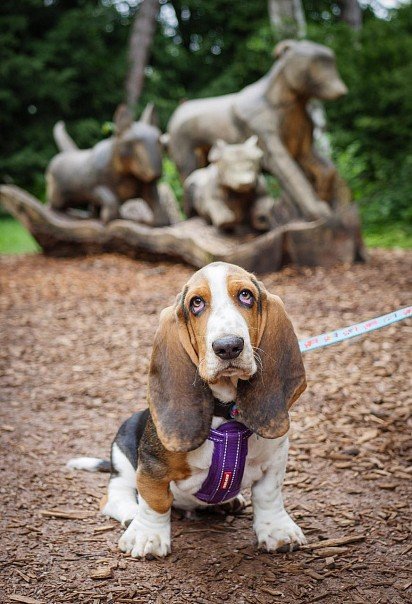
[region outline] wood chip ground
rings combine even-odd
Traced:
[[[107,457],[111,440],[120,422],[132,412],[145,406],[147,371],[152,342],[160,311],[170,303],[193,270],[183,265],[153,264],[110,255],[78,259],[49,259],[38,255],[0,258],[0,294],[1,331],[0,360],[1,413],[0,504],[0,602],[35,604],[76,603],[83,604],[141,603],[156,604],[274,603],[401,604],[412,600],[410,514],[411,474],[410,357],[411,325],[405,322],[331,348],[304,355],[309,388],[292,411],[291,450],[284,492],[287,508],[306,534],[310,545],[299,551],[274,554],[259,553],[255,548],[250,507],[239,517],[209,516],[189,520],[173,515],[173,554],[165,560],[138,561],[124,555],[116,547],[122,529],[113,521],[98,514],[99,500],[104,495],[107,475],[68,471],[64,464],[71,456],[86,455]],[[263,278],[268,289],[282,296],[298,334],[302,338],[391,311],[411,303],[411,253],[402,251],[373,251],[370,264],[324,269],[287,269]]]

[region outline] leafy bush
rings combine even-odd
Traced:
[[[5,0],[0,5],[0,27],[5,33],[0,40],[0,110],[2,117],[2,135],[0,139],[0,180],[19,184],[39,196],[44,197],[44,170],[56,150],[52,136],[53,125],[59,119],[65,119],[69,132],[80,147],[89,147],[109,132],[106,126],[123,95],[128,37],[136,6],[131,1],[128,11],[120,13],[111,0],[56,0],[47,3],[42,0],[21,0],[18,4]],[[411,221],[412,104],[412,4],[393,11],[387,20],[379,19],[369,10],[364,10],[364,27],[358,34],[339,21],[334,3],[323,0],[303,0],[309,27],[308,37],[335,48],[340,72],[349,89],[347,98],[326,104],[335,161],[352,188],[368,227]],[[148,101],[153,100],[158,109],[163,130],[171,113],[181,100],[236,91],[263,75],[273,62],[274,38],[268,22],[267,3],[260,0],[238,0],[235,10],[233,0],[163,0],[143,95],[137,108],[139,113]],[[171,161],[165,160],[165,178],[181,197],[181,186]],[[168,19],[163,15],[170,8]]]
[[[405,222],[410,224],[412,217],[412,57],[412,6],[408,5],[392,13],[391,20],[380,20],[367,14],[362,31],[358,35],[343,24],[320,28],[311,28],[311,37],[332,47],[337,54],[339,69],[349,89],[348,97],[327,105],[327,109],[332,137],[335,161],[350,184],[360,205],[365,225],[371,227],[380,224]]]

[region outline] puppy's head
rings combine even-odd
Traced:
[[[211,149],[208,156],[209,161],[216,164],[218,171],[220,183],[226,187],[239,193],[245,193],[252,190],[256,187],[258,177],[261,171],[261,164],[263,156],[263,152],[258,146],[258,136],[252,136],[244,142],[239,144],[228,144],[219,138]]]
[[[214,398],[212,392],[229,381],[234,387],[234,396],[240,412],[240,420],[257,433],[267,438],[275,438],[284,434],[288,429],[288,408],[305,389],[305,376],[297,339],[280,299],[267,293],[263,285],[249,273],[237,266],[224,263],[213,263],[194,274],[177,297],[175,305],[163,311],[154,344],[149,377],[149,403],[159,437],[167,449],[178,451],[193,450],[206,439],[212,419]]]
[[[150,183],[160,178],[162,170],[162,150],[160,142],[161,133],[156,124],[156,114],[153,106],[148,104],[139,121],[134,121],[132,113],[125,105],[120,105],[116,111],[114,118],[115,126],[115,138],[116,158],[122,172],[131,174],[143,182]]]
[[[223,263],[213,263],[196,273],[188,282],[178,300],[177,315],[189,335],[193,353],[197,358],[199,376],[211,386],[224,378],[249,379],[257,370],[254,349],[258,343],[260,316],[258,300],[259,294],[256,282],[251,275],[239,267]]]
[[[337,70],[335,55],[330,48],[310,41],[283,40],[275,48],[275,55],[283,64],[283,73],[290,88],[300,95],[307,98],[313,97],[324,100],[335,100],[348,93],[348,91]]]

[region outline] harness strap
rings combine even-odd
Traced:
[[[208,476],[195,496],[200,500],[209,504],[218,504],[236,497],[240,491],[248,449],[248,440],[253,432],[237,421],[231,421],[223,424],[218,429],[211,429],[208,438],[214,445],[213,454]]]

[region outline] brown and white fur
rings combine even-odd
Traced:
[[[128,526],[119,542],[119,548],[137,558],[148,555],[165,556],[171,551],[170,513],[172,505],[187,510],[208,506],[194,497],[206,478],[211,462],[213,445],[207,438],[211,425],[214,429],[227,420],[213,415],[216,398],[223,403],[236,401],[240,415],[236,418],[252,430],[241,489],[251,487],[254,516],[253,525],[259,546],[271,552],[287,544],[301,544],[305,542],[304,534],[284,509],[281,491],[288,454],[289,409],[306,387],[305,374],[297,339],[280,298],[270,294],[251,274],[236,266],[219,262],[208,265],[194,274],[177,297],[175,304],[162,312],[155,337],[149,373],[148,394],[149,409],[133,416],[123,424],[112,446],[111,462],[112,472],[106,500],[102,512]],[[93,470],[104,469],[104,461],[90,458],[70,460],[69,467]],[[241,350],[224,346],[242,339]]]

